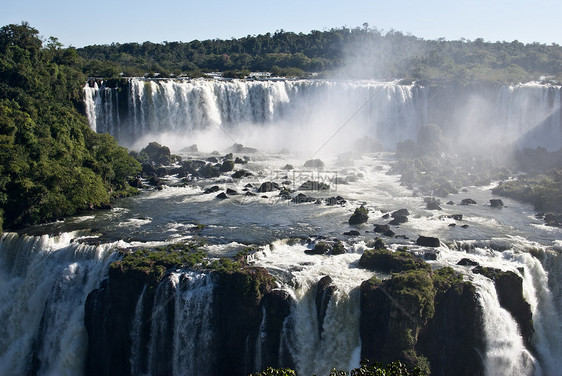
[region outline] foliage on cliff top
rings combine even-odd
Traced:
[[[361,367],[346,371],[331,370],[329,376],[422,376],[426,374],[417,368],[409,370],[407,366],[399,361],[397,361],[384,365],[378,362],[371,364],[362,361]],[[265,370],[251,375],[249,376],[294,376],[297,374],[292,370],[287,368],[277,369],[269,367]]]
[[[558,81],[562,81],[562,47],[556,44],[548,45],[536,43],[524,44],[516,40],[511,42],[485,42],[481,39],[449,41],[443,39],[427,40],[395,31],[386,32],[366,26],[353,28],[344,27],[323,31],[312,31],[307,34],[290,32],[282,30],[261,35],[249,35],[239,39],[156,43],[146,42],[88,46],[78,49],[78,53],[84,60],[84,72],[90,76],[106,77],[115,76],[122,72],[127,76],[139,76],[158,72],[160,77],[183,74],[198,76],[201,72],[238,70],[267,71],[295,76],[295,72],[332,72],[345,68],[346,78],[385,78],[408,77],[436,84],[452,82],[462,85],[471,82],[485,82],[497,84],[516,83],[553,75]]]
[[[359,261],[359,265],[364,268],[389,273],[396,273],[408,270],[426,269],[430,269],[429,264],[425,263],[421,258],[417,257],[406,251],[401,250],[393,251],[382,248],[380,249],[369,249],[365,250]]]
[[[503,182],[493,189],[491,193],[512,198],[520,201],[532,203],[537,210],[562,212],[562,168],[551,170],[547,173],[534,176],[526,175],[521,175],[515,180]]]
[[[63,49],[54,37],[44,47],[37,30],[24,23],[20,25],[10,25],[0,28],[0,207],[4,213],[4,225],[10,227],[21,227],[74,214],[77,210],[109,203],[111,195],[129,193],[127,181],[129,176],[136,173],[140,165],[110,136],[96,134],[90,129],[86,117],[78,111],[83,106],[82,89],[86,77],[80,70],[80,59],[74,48]]]

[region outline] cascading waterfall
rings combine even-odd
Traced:
[[[331,257],[315,256],[321,261],[312,267],[297,268],[283,288],[293,297],[291,311],[284,324],[281,347],[287,346],[295,363],[298,374],[307,375],[317,374],[321,375],[328,374],[331,369],[348,370],[359,366],[361,342],[359,334],[360,301],[359,286],[362,281],[368,279],[373,273],[364,270],[348,267],[360,258],[360,253],[349,253]],[[312,256],[307,256],[303,259],[302,246],[290,246],[281,241],[273,244],[271,249],[264,251],[267,256],[262,259],[255,260],[259,265],[271,268],[275,275],[275,269],[290,270],[291,266],[298,265]],[[319,309],[316,299],[318,282],[322,276],[330,276],[330,284],[333,288],[333,293],[328,303],[322,325],[319,321]]]
[[[437,89],[411,85],[400,85],[394,82],[301,80],[257,81],[196,79],[192,80],[131,78],[124,87],[112,88],[86,85],[84,89],[87,112],[91,127],[101,133],[110,133],[128,147],[144,136],[156,138],[165,133],[186,136],[219,127],[240,138],[252,126],[258,126],[264,139],[264,124],[277,130],[269,135],[279,143],[279,134],[296,134],[307,137],[334,132],[353,115],[353,120],[345,129],[359,137],[368,136],[381,142],[387,149],[393,149],[398,141],[415,138],[420,127],[430,121],[472,140],[471,128],[485,127],[487,141],[494,143],[514,142],[525,147],[543,146],[552,151],[562,147],[561,87],[534,83],[509,86],[493,89],[491,94],[470,93],[470,98],[480,98],[468,104],[465,99],[453,100],[448,108],[441,108],[442,102],[431,95]],[[428,114],[432,108],[448,114],[443,120],[439,117],[429,119]],[[123,95],[127,97],[126,102],[119,98]]]
[[[28,236],[9,233],[3,235],[0,244],[0,321],[4,324],[0,325],[0,374],[7,375],[40,374],[73,375],[82,374],[85,354],[87,350],[84,323],[84,303],[89,292],[96,288],[102,278],[106,275],[110,263],[117,259],[117,255],[112,250],[113,244],[94,246],[71,241],[78,234],[72,233],[64,233],[58,236]]]
[[[427,117],[426,104],[427,88],[384,82],[338,82],[307,80],[290,81],[194,80],[151,80],[135,78],[128,81],[126,94],[129,99],[126,109],[119,108],[121,101],[117,99],[117,93],[123,89],[85,86],[87,113],[92,127],[99,133],[110,133],[123,143],[129,144],[143,136],[151,135],[155,137],[166,132],[185,135],[219,127],[233,131],[245,132],[241,126],[258,125],[273,125],[286,133],[309,134],[334,130],[349,118],[361,104],[366,103],[366,111],[359,113],[354,121],[368,135],[392,147],[399,141],[414,136]]]
[[[483,309],[484,328],[486,335],[486,342],[485,367],[488,375],[541,375],[540,368],[532,355],[525,347],[516,322],[510,314],[505,309],[501,308],[493,282],[485,277],[476,276],[474,281],[477,287],[481,305]]]
[[[525,297],[531,306],[533,317],[533,325],[535,332],[533,342],[546,375],[555,375],[562,367],[562,338],[559,337],[562,332],[562,313],[555,303],[555,298],[549,286],[555,284],[560,286],[560,280],[559,275],[552,275],[549,279],[549,273],[547,273],[538,259],[527,253],[520,253],[516,259],[525,265],[523,276],[523,284]],[[560,255],[551,257],[560,259]],[[553,280],[550,284],[548,280]]]
[[[519,135],[518,144],[522,146],[535,148],[541,146],[551,150],[556,150],[562,147],[562,129],[561,125],[562,119],[562,107],[561,88],[556,86],[550,86],[533,83],[528,83],[500,88],[497,103],[497,117],[496,121],[505,134]]]
[[[532,343],[533,349],[525,348],[516,323],[511,315],[504,309],[500,307],[494,283],[481,275],[469,273],[469,277],[477,287],[484,315],[486,338],[488,349],[486,354],[486,365],[488,374],[539,375],[555,375],[562,366],[562,312],[557,304],[560,298],[561,284],[560,274],[562,258],[560,254],[523,239],[515,237],[503,244],[510,244],[512,248],[502,251],[493,250],[484,244],[476,244],[472,242],[457,242],[456,247],[460,252],[443,252],[440,260],[448,265],[455,265],[459,259],[466,256],[464,251],[468,251],[473,259],[486,266],[510,271],[522,277],[523,296],[529,304],[532,312],[534,333]],[[542,256],[542,262],[531,254],[531,251]],[[466,273],[464,267],[454,266],[458,271]]]
[[[157,286],[152,312],[149,323],[140,322],[142,315],[136,315],[133,328],[139,327],[143,325],[150,325],[150,341],[148,345],[148,374],[153,375],[165,374],[182,375],[216,374],[214,370],[216,353],[214,333],[215,329],[213,325],[215,284],[211,275],[192,272],[173,272]],[[135,357],[135,344],[133,341],[133,351],[132,374],[138,374],[143,367]],[[138,305],[144,298],[141,294]]]

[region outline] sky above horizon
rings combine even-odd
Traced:
[[[444,38],[450,40],[482,38],[489,42],[517,40],[526,43],[538,42],[547,44],[556,43],[562,46],[562,2],[553,0],[522,1],[518,0],[457,1],[443,0],[409,1],[402,0],[386,1],[350,0],[346,2],[330,0],[292,1],[269,1],[244,0],[236,1],[212,0],[194,2],[187,0],[163,0],[159,2],[143,0],[108,1],[102,0],[87,3],[65,0],[18,0],[3,4],[0,13],[0,26],[28,21],[46,39],[53,36],[66,46],[82,47],[86,45],[150,41],[154,43],[214,39],[228,39],[274,32],[278,30],[307,33],[313,30],[326,30],[343,27],[361,27],[367,22],[370,27],[385,31],[394,30],[426,39]]]

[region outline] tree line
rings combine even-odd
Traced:
[[[283,31],[223,40],[217,39],[200,41],[151,43],[152,42],[86,46],[77,50],[77,54],[83,58],[83,72],[89,76],[103,77],[159,75],[164,77],[184,75],[194,77],[213,71],[268,71],[283,75],[304,76],[313,72],[326,76],[336,75],[348,78],[406,78],[432,83],[455,82],[462,84],[477,82],[488,82],[500,84],[518,83],[548,77],[551,81],[562,82],[562,47],[556,44],[547,45],[539,43],[525,44],[516,40],[511,42],[486,42],[482,39],[448,41],[443,39],[427,40],[396,31],[385,32],[365,25],[361,28],[335,28],[328,31],[312,31],[308,34]]]

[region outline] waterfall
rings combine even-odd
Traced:
[[[56,236],[30,236],[8,233],[3,235],[0,241],[0,321],[4,324],[0,325],[0,374],[7,375],[39,374],[74,375],[82,373],[87,346],[86,333],[84,326],[84,303],[89,292],[96,288],[100,281],[106,276],[110,263],[118,259],[110,244],[95,246],[72,241],[78,234],[66,233]]]
[[[518,260],[525,265],[523,276],[524,296],[531,306],[533,317],[533,325],[535,332],[533,338],[533,343],[536,349],[541,362],[542,367],[546,375],[555,375],[562,367],[562,339],[560,335],[562,332],[562,313],[556,305],[556,299],[549,286],[553,284],[560,285],[560,280],[558,275],[552,275],[551,279],[539,260],[527,253],[523,253],[518,256]]]
[[[534,375],[536,371],[541,370],[535,359],[525,347],[516,322],[510,314],[500,306],[495,287],[492,281],[484,277],[477,277],[474,281],[476,285],[481,305],[483,309],[484,330],[486,334],[486,343],[485,366],[487,375]]]
[[[194,79],[154,80],[134,78],[127,82],[125,93],[121,94],[123,88],[85,87],[87,113],[92,128],[99,132],[108,132],[129,147],[142,136],[155,137],[164,133],[187,136],[219,128],[237,133],[239,137],[251,128],[265,133],[264,126],[272,126],[278,133],[312,136],[319,133],[334,131],[353,115],[360,106],[365,105],[365,111],[361,111],[350,126],[356,132],[361,132],[357,137],[368,136],[376,139],[392,148],[399,141],[414,137],[419,127],[425,123],[427,118],[427,89],[421,87],[401,85],[389,82],[339,82],[308,80],[255,81]],[[128,98],[126,109],[121,108],[123,101],[117,98],[125,94]],[[271,137],[279,141],[279,137],[272,133]]]
[[[206,274],[191,272],[174,272],[159,284],[156,290],[150,323],[138,323],[142,318],[136,315],[134,328],[147,324],[151,326],[150,333],[150,342],[148,346],[148,366],[149,374],[154,375],[164,374],[183,375],[215,374],[217,349],[215,348],[214,305],[215,284],[210,274]],[[138,374],[139,363],[132,363],[132,374]],[[135,348],[133,348],[133,360],[135,357]]]
[[[562,101],[561,96],[562,88],[558,86],[549,86],[536,83],[529,83],[503,87],[500,90],[497,97],[497,128],[504,130],[504,134],[515,135],[518,146],[534,148],[541,146],[551,150],[556,150],[562,147],[562,129],[561,125],[562,117]]]
[[[156,79],[132,78],[123,86],[116,88],[89,86],[84,88],[87,113],[92,128],[99,132],[108,132],[128,147],[144,136],[154,139],[166,133],[187,136],[219,128],[240,138],[251,132],[261,132],[260,141],[268,137],[276,140],[279,148],[280,135],[298,135],[309,138],[326,132],[330,134],[346,123],[346,132],[360,137],[368,136],[379,141],[388,149],[393,149],[397,142],[407,139],[415,139],[420,126],[429,123],[428,111],[438,115],[430,117],[432,121],[467,140],[477,137],[475,129],[485,129],[489,143],[504,144],[514,142],[523,147],[543,146],[552,151],[562,147],[561,106],[561,87],[534,83],[506,86],[482,92],[459,88],[453,93],[446,94],[449,102],[444,107],[441,96],[431,96],[431,92],[439,92],[440,88],[430,88],[413,85],[400,85],[394,82],[305,80],[256,81],[193,79]],[[267,127],[276,130],[264,136]],[[127,97],[126,101],[119,99],[123,94]]]

